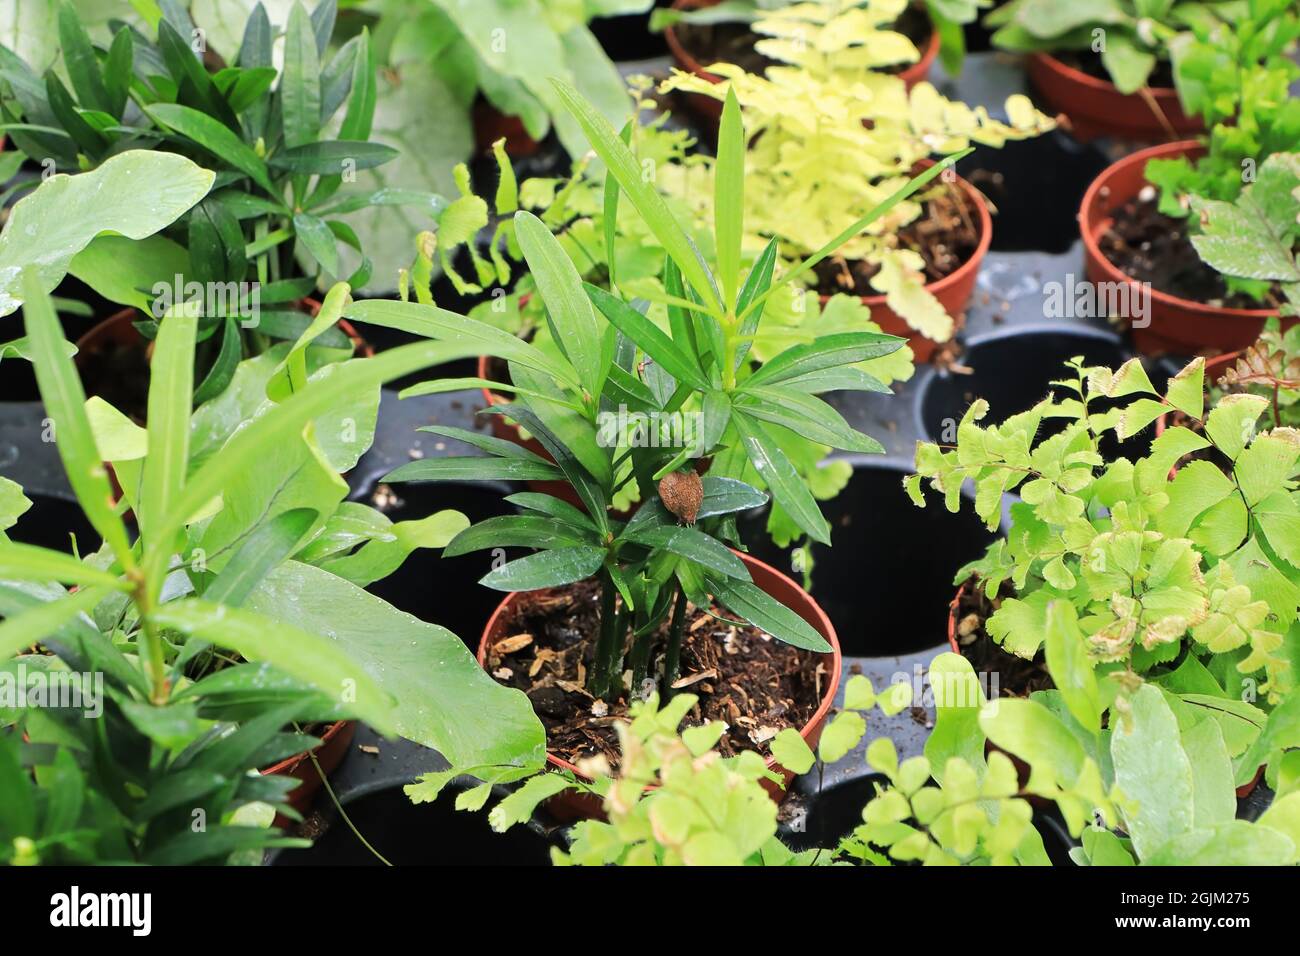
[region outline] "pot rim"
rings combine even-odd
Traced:
[[[350,725],[356,726],[356,720],[343,719],[330,723],[320,738],[320,743],[313,747],[303,750],[259,771],[260,775],[281,775],[290,773],[295,769],[312,754],[318,752],[331,742]]]
[[[1139,97],[1138,92],[1127,94],[1121,93],[1113,82],[1098,78],[1068,65],[1047,51],[1030,52],[1030,58],[1039,62],[1042,66],[1064,79],[1087,88],[1093,92],[1125,97]],[[1177,88],[1160,86],[1147,86],[1142,88],[1158,100],[1178,102]]]
[[[758,570],[767,573],[802,594],[820,626],[814,625],[831,646],[830,656],[832,664],[827,682],[817,709],[799,731],[802,738],[806,741],[821,728],[833,706],[839,690],[842,668],[842,652],[834,627],[827,614],[810,594],[781,571],[750,555],[732,550],[752,571]],[[501,602],[489,618],[482,632],[476,654],[477,661],[485,670],[489,638],[501,618],[522,592],[511,592]],[[570,772],[580,779],[590,781],[574,764],[546,750],[546,764]],[[780,773],[783,769],[771,754],[764,758],[767,769]]]
[[[933,295],[937,296],[965,279],[971,271],[978,270],[991,246],[993,227],[991,214],[987,201],[981,192],[962,176],[956,175],[956,182],[964,191],[975,207],[978,221],[979,238],[975,250],[960,266],[942,278],[925,284],[924,288]],[[865,306],[884,306],[888,297],[884,294],[858,296]],[[930,157],[919,161],[917,165],[923,169],[932,167],[936,161]],[[831,295],[819,295],[819,301],[824,306]]]
[[[1139,150],[1110,165],[1095,178],[1086,191],[1076,218],[1085,250],[1085,256],[1098,264],[1108,281],[1127,284],[1140,288],[1141,284],[1114,265],[1102,251],[1097,240],[1106,221],[1112,220],[1112,214],[1128,197],[1119,202],[1109,195],[1103,199],[1102,189],[1109,190],[1111,180],[1128,168],[1151,159],[1186,154],[1192,159],[1206,150],[1197,140],[1181,140]],[[1205,318],[1262,320],[1277,315],[1277,311],[1268,309],[1239,309],[1213,306],[1168,294],[1152,287],[1149,292],[1153,300],[1168,308],[1177,309]],[[1093,229],[1090,223],[1095,222],[1097,229]]]

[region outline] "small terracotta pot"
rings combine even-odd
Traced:
[[[1049,53],[1039,52],[1029,55],[1027,66],[1029,78],[1050,112],[1063,113],[1069,117],[1073,136],[1085,142],[1100,136],[1109,136],[1136,142],[1160,142],[1205,132],[1201,118],[1184,114],[1176,89],[1169,87],[1147,88],[1145,97],[1142,93],[1123,94],[1110,82],[1090,75],[1067,65]]]
[[[520,117],[503,114],[485,98],[481,96],[474,101],[472,112],[476,151],[481,154],[491,153],[492,145],[499,139],[505,138],[505,148],[507,155],[518,158],[535,155],[541,146],[527,131]]]
[[[292,777],[301,782],[288,794],[288,803],[301,814],[309,810],[317,792],[321,786],[321,772],[327,777],[334,772],[346,756],[356,730],[356,721],[344,720],[331,723],[322,735],[320,744],[310,750],[305,750],[260,771],[261,775],[272,775]],[[320,774],[309,757],[314,754],[320,766]]]
[[[797,614],[821,634],[831,646],[829,674],[818,708],[799,734],[811,748],[815,748],[833,704],[841,677],[842,657],[839,641],[830,619],[811,596],[790,578],[763,562],[745,553],[734,552],[745,563],[755,585]],[[548,802],[547,809],[560,820],[604,818],[599,802],[588,794],[560,793]],[[517,592],[507,596],[489,619],[482,634],[477,653],[478,662],[486,669],[489,650],[497,641],[506,636],[505,629],[519,596]],[[776,802],[782,801],[795,774],[781,766],[769,755],[765,765],[782,776],[782,785],[765,779],[762,784]],[[553,768],[568,771],[583,779],[576,766],[548,751],[547,762]]]
[[[715,84],[722,81],[722,77],[709,72],[682,44],[672,25],[664,29],[664,37],[677,67]],[[925,79],[939,51],[940,41],[938,31],[932,30],[926,43],[920,50],[921,58],[898,74],[909,90],[918,83]],[[716,124],[720,118],[723,104],[720,100],[702,94],[694,93],[682,97],[688,108],[697,115]],[[678,10],[692,10],[716,5],[721,0],[674,0],[672,7]]]
[[[992,235],[992,220],[988,206],[981,193],[960,176],[955,181],[964,191],[977,213],[979,238],[977,247],[969,259],[950,274],[925,286],[955,321],[954,332],[961,327],[963,315],[973,295],[980,266],[990,247]],[[872,320],[886,333],[907,338],[917,364],[928,362],[939,344],[914,329],[887,304],[885,294],[861,296],[861,301],[869,308]],[[934,160],[926,159],[917,164],[921,170],[934,165]],[[819,297],[823,307],[828,302],[829,296]]]
[[[1149,326],[1131,329],[1135,346],[1142,354],[1192,354],[1209,350],[1225,352],[1245,349],[1257,339],[1267,319],[1277,314],[1276,310],[1223,308],[1181,298],[1151,288]],[[1112,225],[1114,212],[1135,197],[1148,184],[1144,172],[1150,159],[1184,156],[1195,158],[1204,153],[1204,147],[1194,141],[1181,141],[1138,151],[1107,168],[1093,182],[1085,193],[1078,217],[1085,253],[1085,275],[1090,282],[1128,283],[1132,295],[1140,294],[1141,285],[1110,262],[1100,248],[1099,240]],[[1295,319],[1282,321],[1285,328],[1295,323]]]
[[[947,634],[949,646],[953,653],[962,654],[956,635],[958,609],[970,583],[968,580],[960,586],[950,605]],[[1029,765],[1015,756],[1002,751],[1013,763],[1016,767],[1021,788],[1027,785],[1030,771]],[[1250,782],[1236,788],[1237,798],[1244,798],[1252,792],[1262,776],[1263,768],[1262,766]],[[993,750],[1002,750],[986,740],[986,753]],[[1030,797],[1030,803],[1044,802],[1042,798]]]

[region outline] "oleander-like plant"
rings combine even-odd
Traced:
[[[771,66],[763,78],[730,64],[716,64],[709,69],[725,79],[718,84],[678,70],[660,86],[661,91],[680,90],[724,99],[734,92],[744,111],[749,144],[746,154],[747,222],[751,243],[775,235],[782,258],[796,260],[817,250],[905,183],[921,160],[967,148],[972,142],[995,146],[1041,134],[1053,127],[1053,121],[1033,108],[1027,97],[1018,94],[1006,100],[1007,123],[993,119],[983,107],[972,108],[943,98],[931,84],[922,81],[909,92],[899,76],[863,68],[847,77],[841,74],[838,57],[822,61],[794,50],[835,48],[837,34],[831,27],[810,23],[808,36],[790,48],[796,65]],[[896,232],[921,217],[924,202],[947,184],[898,205],[866,231],[837,247],[836,262],[862,260],[875,269],[869,284],[912,327],[935,341],[947,341],[954,332],[954,320],[925,287],[924,260],[919,250],[901,246]]]
[[[985,26],[996,28],[991,41],[998,48],[1019,53],[1069,51],[1097,52],[1110,79],[1120,92],[1130,94],[1150,85],[1151,76],[1161,62],[1177,61],[1179,54],[1177,40],[1194,27],[1215,28],[1231,25],[1247,5],[1239,2],[1193,2],[1189,0],[1105,0],[1095,3],[1065,4],[1044,0],[1011,0],[983,17]]]
[[[342,477],[371,442],[381,382],[465,353],[452,346],[425,342],[364,360],[312,345],[348,302],[348,286],[338,284],[303,337],[239,365],[231,388],[190,415],[196,317],[182,311],[163,317],[152,363],[147,429],[141,429],[99,398],[86,401],[35,268],[23,274],[24,307],[33,362],[61,460],[87,520],[104,543],[74,541],[72,554],[0,539],[0,656],[8,673],[20,664],[33,671],[103,674],[103,725],[77,711],[27,707],[5,720],[22,725],[24,758],[42,767],[35,782],[8,773],[3,785],[21,814],[5,821],[30,843],[12,844],[26,859],[197,862],[223,859],[236,850],[276,845],[277,835],[234,818],[248,803],[280,804],[290,784],[246,774],[315,743],[285,725],[358,716],[384,734],[402,734],[494,779],[530,774],[541,764],[545,736],[524,697],[491,681],[452,633],[402,614],[361,588],[393,572],[414,548],[440,546],[467,522],[455,512],[394,524],[372,508],[344,501],[348,488]],[[15,483],[0,479],[0,526],[9,529],[30,504]],[[51,788],[85,797],[51,809]],[[105,462],[123,491],[116,500]],[[36,644],[53,654],[23,654]],[[191,828],[199,810],[207,824]],[[0,758],[11,768],[11,747]]]
[[[343,189],[359,172],[384,164],[398,155],[393,148],[369,140],[376,99],[375,63],[365,30],[327,56],[336,14],[336,0],[321,0],[310,14],[297,2],[279,30],[259,2],[247,18],[239,47],[216,69],[202,24],[195,25],[183,5],[163,4],[152,23],[152,39],[130,24],[115,22],[108,49],[96,48],[72,3],[58,4],[58,41],[66,75],[51,68],[39,75],[14,53],[0,46],[0,114],[14,147],[34,160],[68,171],[93,169],[124,150],[143,148],[186,155],[217,174],[214,190],[169,230],[140,241],[114,235],[96,237],[74,258],[69,270],[110,299],[147,312],[136,326],[151,339],[163,310],[175,300],[201,301],[200,380],[196,387],[196,404],[222,391],[240,359],[276,341],[294,340],[311,321],[296,305],[330,278],[349,276],[352,285],[364,285],[373,270],[348,217],[375,204],[411,203],[436,209],[442,201],[432,194],[393,190],[370,193]],[[355,272],[344,267],[340,248],[350,248],[361,261]],[[278,34],[284,33],[284,57],[277,68],[272,47]],[[193,290],[222,288],[220,296]]]
[[[552,458],[548,461],[515,444],[467,431],[431,425],[431,431],[478,446],[488,457],[456,457],[410,462],[387,477],[389,481],[505,478],[564,482],[582,507],[534,492],[511,497],[530,513],[490,519],[468,528],[447,546],[447,555],[507,546],[534,547],[536,553],[502,564],[482,579],[487,586],[510,592],[560,586],[595,577],[601,584],[600,630],[586,688],[597,698],[622,696],[625,653],[635,684],[656,673],[666,696],[676,677],[686,602],[708,609],[711,599],[779,640],[821,652],[827,644],[809,624],[754,585],[745,566],[723,542],[736,540],[734,514],[766,502],[767,497],[707,459],[738,446],[803,532],[829,544],[829,528],[809,490],[774,436],[774,429],[792,429],[836,447],[870,452],[880,448],[815,395],[828,390],[884,388],[856,364],[898,350],[903,340],[871,332],[838,333],[783,350],[755,371],[744,360],[771,294],[834,249],[834,242],[807,262],[774,280],[775,241],[746,276],[741,267],[744,207],[743,130],[735,96],[724,106],[719,158],[715,171],[716,270],[710,269],[615,130],[569,86],[555,85],[607,168],[606,210],[626,196],[669,254],[664,266],[669,331],[664,331],[614,288],[583,284],[572,261],[544,222],[524,210],[515,215],[514,232],[546,308],[550,333],[560,355],[549,354],[497,328],[416,303],[370,301],[353,305],[347,316],[461,343],[509,361],[511,382],[487,383],[515,401],[488,409],[526,428]],[[618,489],[635,481],[643,504],[628,521],[617,520],[608,509]],[[849,238],[941,170],[943,162],[849,228],[835,242]],[[658,661],[653,655],[657,633],[665,623],[669,630]]]
[[[1248,783],[1264,760],[1253,750],[1272,707],[1293,696],[1296,663],[1290,650],[1300,605],[1300,501],[1295,482],[1300,460],[1300,437],[1293,428],[1258,426],[1270,401],[1256,394],[1228,394],[1206,410],[1202,358],[1171,379],[1164,397],[1157,393],[1136,358],[1114,372],[1071,361],[1069,377],[1055,384],[1066,391],[996,425],[983,426],[988,404],[977,399],[958,424],[956,446],[917,444],[916,473],[904,482],[915,503],[924,507],[923,480],[943,495],[949,511],[959,510],[963,481],[975,483],[975,510],[992,529],[999,525],[1003,494],[1016,492],[1008,535],[957,574],[956,582],[980,589],[996,609],[983,624],[990,638],[1010,653],[1028,659],[1045,652],[1048,669],[1088,675],[1087,711],[1115,715],[1116,693],[1142,678],[1219,720],[1241,784]],[[1102,438],[1132,439],[1158,418],[1177,411],[1188,423],[1166,428],[1137,461],[1103,452]]]

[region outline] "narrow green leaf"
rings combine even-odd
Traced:
[[[38,546],[5,540],[0,535],[0,579],[18,581],[56,581],[66,584],[106,587],[128,591],[129,584],[115,575],[86,564],[70,555]]]
[[[353,64],[352,81],[346,111],[339,130],[339,139],[363,141],[368,139],[371,133],[376,103],[376,65],[368,28],[363,27],[359,36]]]
[[[136,565],[123,523],[113,509],[113,494],[85,412],[85,394],[72,361],[67,354],[61,328],[35,267],[30,266],[23,271],[22,282],[25,324],[32,349],[32,359],[42,399],[55,429],[56,446],[71,485],[88,519],[126,570]]]
[[[145,108],[146,113],[161,126],[185,137],[206,151],[249,176],[256,183],[268,192],[275,193],[265,162],[234,133],[220,122],[192,108],[178,104],[157,103]]]
[[[301,2],[295,2],[290,11],[284,42],[284,66],[280,82],[280,91],[285,146],[291,149],[315,141],[318,137],[321,111],[320,72],[319,55],[314,32],[308,15]]]
[[[710,306],[717,312],[722,309],[713,280],[703,260],[655,187],[644,180],[640,164],[609,123],[577,90],[561,80],[552,78],[552,82],[562,102],[579,124],[597,155],[603,160],[661,245],[677,264],[683,275],[702,297],[708,297]]]
[[[677,380],[703,390],[709,388],[709,383],[695,363],[684,354],[672,340],[647,317],[617,297],[589,283],[583,283],[584,287],[589,298],[612,325],[634,342],[652,359]]]
[[[148,400],[148,454],[145,458],[140,490],[136,509],[146,549],[171,549],[174,543],[168,539],[154,538],[151,533],[157,519],[168,511],[181,492],[189,462],[190,422],[195,338],[198,318],[186,309],[166,314],[160,323],[151,366]],[[152,582],[156,594],[163,581]]]
[[[597,323],[592,303],[583,292],[584,285],[571,259],[546,225],[536,216],[524,209],[514,215],[516,236],[547,311],[556,342],[577,372],[588,395],[593,399],[601,394],[608,366],[603,351],[603,331]]]
[[[282,512],[253,531],[244,541],[229,561],[203,593],[203,598],[210,602],[231,606],[239,606],[273,569],[291,557],[302,540],[315,523],[318,513],[313,509],[297,508]]]
[[[739,281],[740,261],[744,222],[745,137],[739,104],[734,89],[729,86],[723,106],[719,129],[717,157],[714,169],[714,203],[716,252],[719,276],[726,308],[735,308]]]
[[[715,596],[727,609],[778,640],[810,651],[826,653],[831,652],[831,646],[819,632],[793,611],[752,583],[733,579],[717,580],[709,578],[709,588]]]
[[[601,567],[605,557],[605,549],[587,546],[576,546],[539,552],[501,565],[479,580],[484,586],[503,591],[525,591],[564,585],[589,578]]]
[[[777,444],[764,429],[762,425],[733,407],[732,421],[736,426],[749,459],[767,484],[775,500],[786,510],[797,525],[815,540],[825,544],[830,544],[830,530],[803,478]]]
[[[103,589],[91,587],[81,590],[65,598],[38,605],[31,609],[5,619],[0,625],[0,661],[7,660],[34,644],[51,636],[67,622],[93,609],[108,593]]]

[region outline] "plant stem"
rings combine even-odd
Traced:
[[[168,695],[165,660],[162,641],[155,628],[150,616],[153,604],[145,578],[141,576],[136,580],[133,598],[141,623],[140,634],[144,644],[145,658],[152,687],[150,698],[152,703],[160,706],[166,703]]]
[[[686,594],[679,584],[665,651],[665,660],[662,690],[662,696],[665,702],[673,695],[672,687],[679,675],[681,646],[685,620]]]
[[[593,696],[604,699],[609,693],[611,659],[616,628],[615,587],[607,572],[602,571],[599,579],[601,587],[600,628],[593,663],[592,679],[589,683]]]

